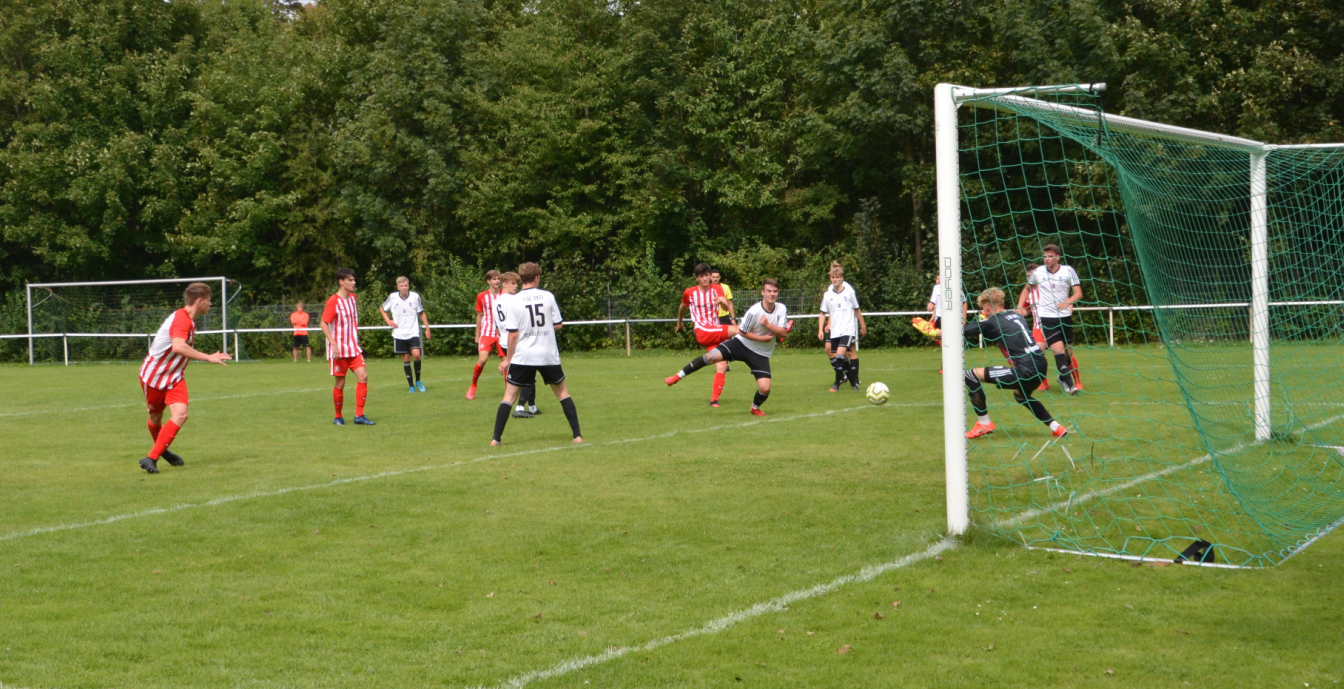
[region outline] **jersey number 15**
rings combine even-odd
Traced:
[[[527,305],[526,308],[530,316],[531,324],[534,327],[540,327],[546,325],[546,315],[541,304],[535,304],[531,305]]]

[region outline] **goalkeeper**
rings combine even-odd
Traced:
[[[1054,438],[1063,438],[1067,433],[1067,428],[1053,419],[1042,403],[1032,398],[1032,394],[1046,375],[1047,365],[1045,357],[1021,315],[1013,311],[1004,311],[1004,291],[992,287],[980,294],[977,301],[986,320],[967,323],[964,327],[965,338],[982,335],[985,340],[997,344],[1005,351],[1013,367],[996,366],[968,369],[964,375],[972,407],[977,415],[977,424],[965,434],[968,439],[979,438],[997,429],[988,414],[987,401],[982,382],[989,382],[1002,389],[1013,391],[1015,402],[1029,408],[1036,418],[1049,427]]]

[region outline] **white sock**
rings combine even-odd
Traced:
[[[978,423],[988,425],[991,423],[990,417],[987,415],[977,415]]]
[[[1049,425],[1049,428],[1053,431],[1057,430],[1061,426],[1056,420],[1052,420]]]
[[[682,370],[678,370],[677,375],[679,379],[686,377],[686,373]]]

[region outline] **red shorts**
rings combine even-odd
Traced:
[[[478,352],[489,352],[493,346],[498,355],[502,358],[505,356],[504,350],[500,345],[500,338],[496,337],[488,337],[482,336],[479,341]]]
[[[149,387],[142,382],[142,389],[145,395],[148,412],[152,414],[160,413],[168,406],[174,404],[187,404],[189,400],[187,384],[183,378],[167,389],[158,389]]]
[[[329,360],[331,376],[342,377],[346,376],[348,370],[360,369],[366,367],[362,354],[353,357],[333,358]]]
[[[709,327],[701,326],[696,326],[695,333],[697,342],[708,351],[731,338],[728,333],[728,326],[722,325],[717,325]]]

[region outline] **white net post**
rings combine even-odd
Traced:
[[[964,534],[969,525],[968,482],[962,373],[964,361],[961,309],[962,296],[960,217],[960,189],[958,159],[957,103],[952,84],[938,84],[935,89],[935,130],[937,219],[939,250],[938,266],[942,279],[943,296],[941,303],[943,409],[948,531],[950,535]]]
[[[1250,183],[1251,293],[1250,329],[1253,354],[1254,429],[1257,441],[1268,441],[1271,436],[1271,407],[1269,307],[1268,215],[1266,151],[1257,151],[1250,154]]]
[[[27,340],[30,366],[35,364],[34,355],[33,328],[32,299],[32,288],[30,284],[26,286],[26,300],[28,333],[29,336]]]
[[[227,280],[224,276],[219,278],[221,289],[221,344],[222,346],[221,351],[226,354],[229,354],[228,337],[228,307]],[[235,354],[237,348],[235,346]]]

